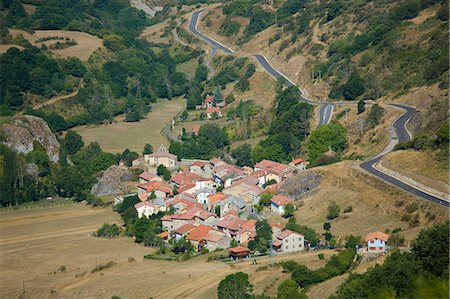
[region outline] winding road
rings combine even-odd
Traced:
[[[406,127],[407,124],[417,111],[414,107],[397,104],[389,104],[388,106],[405,111],[402,115],[395,120],[391,127],[395,130],[395,134],[391,134],[391,139],[389,144],[381,153],[370,159],[361,163],[359,166],[364,170],[376,177],[409,193],[426,200],[445,207],[450,207],[449,200],[438,197],[405,182],[395,177],[380,171],[374,167],[381,160],[383,156],[393,150],[394,146],[400,142],[408,141],[413,137]],[[200,32],[197,27],[199,18],[204,9],[194,12],[190,20],[188,28],[196,36],[210,44],[215,48],[221,49],[228,54],[236,54],[236,52],[210,37]],[[318,126],[329,123],[331,119],[336,103],[326,103],[313,101],[301,95],[301,99],[311,104],[320,105],[318,116],[319,118]],[[286,86],[293,86],[297,85],[285,75],[273,67],[264,55],[254,54],[253,55],[265,70],[276,79],[280,77],[284,78]],[[354,104],[354,102],[347,102],[344,104]],[[302,94],[302,90],[299,88]]]

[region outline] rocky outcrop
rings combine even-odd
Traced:
[[[41,118],[34,116],[25,115],[16,117],[2,124],[1,129],[4,136],[2,143],[19,153],[27,154],[33,151],[33,142],[37,141],[46,149],[49,160],[55,163],[59,161],[60,144],[58,142],[56,137],[52,132],[46,122]]]
[[[317,171],[311,170],[307,170],[305,171],[301,171],[293,177],[285,179],[281,185],[278,190],[280,193],[290,197],[297,200],[301,198],[319,186],[321,182],[321,175]]]
[[[132,173],[127,167],[123,166],[114,165],[109,168],[103,172],[102,176],[99,178],[97,183],[92,187],[91,192],[93,195],[100,196],[107,196],[120,194],[126,192],[123,182],[128,181],[132,178]]]

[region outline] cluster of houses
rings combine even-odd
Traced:
[[[205,109],[206,117],[208,119],[218,118],[222,117],[222,112],[224,107],[225,109],[226,103],[224,99],[223,100],[219,102],[215,102],[214,100],[214,96],[212,95],[206,95],[206,96],[201,105],[197,105],[195,108],[198,110],[203,109]]]
[[[138,196],[141,201],[135,205],[139,217],[148,217],[161,211],[172,209],[174,213],[161,218],[164,231],[160,236],[163,240],[186,238],[199,250],[203,248],[214,250],[218,248],[228,248],[232,239],[236,240],[241,249],[256,237],[255,220],[256,207],[262,193],[269,190],[276,195],[272,198],[271,205],[272,212],[280,215],[284,214],[284,207],[293,201],[284,195],[276,193],[279,185],[285,178],[292,176],[298,171],[306,168],[306,163],[302,159],[295,160],[289,165],[267,160],[257,163],[253,168],[247,167],[242,168],[225,162],[218,158],[207,161],[196,160],[182,163],[177,161],[177,157],[161,146],[157,152],[145,155],[132,163],[136,166],[147,166],[146,170],[139,176],[138,191]],[[304,250],[304,236],[288,230],[283,230],[281,226],[273,224],[273,251],[282,253]],[[163,165],[172,170],[174,174],[168,183],[151,171],[159,165]]]

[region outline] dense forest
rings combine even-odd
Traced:
[[[100,63],[89,61],[85,66],[76,59],[56,59],[47,54],[44,49],[38,49],[26,41],[20,40],[20,45],[24,47],[23,51],[12,49],[0,56],[0,66],[2,70],[0,81],[2,102],[1,107],[2,114],[11,114],[15,111],[26,109],[28,113],[40,116],[49,122],[52,128],[57,131],[66,129],[76,125],[109,121],[116,115],[126,113],[127,121],[135,121],[145,116],[151,108],[150,104],[158,98],[170,98],[184,94],[190,83],[184,74],[176,71],[175,64],[198,56],[200,52],[187,48],[188,55],[183,55],[182,59],[169,54],[168,47],[164,47],[156,53],[150,49],[150,44],[137,37],[144,27],[161,20],[157,17],[150,21],[143,12],[129,6],[128,1],[121,0],[107,1],[46,1],[38,4],[36,12],[29,16],[15,11],[23,11],[23,4],[17,0],[4,0],[2,3],[3,13],[7,15],[6,21],[1,22],[2,39],[11,39],[6,28],[11,27],[28,30],[47,29],[76,30],[96,35],[102,38],[108,52],[100,59]],[[85,109],[83,113],[72,115],[68,120],[60,116],[31,110],[24,98],[26,94],[35,94],[47,99],[63,90],[70,91],[74,89],[73,78],[81,78],[83,84],[75,100]]]

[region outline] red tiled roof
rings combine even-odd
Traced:
[[[377,239],[384,241],[387,241],[389,239],[389,235],[385,233],[378,231],[370,233],[369,233],[365,239],[367,241]]]
[[[196,186],[195,185],[194,183],[189,183],[184,185],[183,185],[178,188],[177,191],[178,192],[180,192],[181,193],[186,191]]]
[[[137,209],[142,207],[145,206],[156,208],[157,208],[157,206],[151,203],[146,201],[141,201],[143,202],[140,202],[134,205],[135,208]]]
[[[195,228],[196,227],[192,224],[188,223],[181,226],[175,230],[174,231],[176,234],[183,235],[189,232]]]
[[[167,237],[169,234],[169,232],[163,232],[159,234],[156,235],[162,238]]]
[[[190,231],[189,231],[187,239],[193,241],[200,241],[204,239],[208,233],[209,231],[213,230],[213,228],[200,224]]]
[[[138,198],[142,201],[146,201],[148,197],[149,196],[147,192],[145,192],[143,193],[139,195],[138,194]]]
[[[238,247],[229,248],[228,250],[233,253],[241,253],[250,252],[250,249],[246,247],[242,246],[236,246]]]
[[[290,230],[283,230],[281,234],[277,236],[277,239],[282,240],[289,236],[289,235],[294,234],[301,235],[301,234],[294,232]]]
[[[193,165],[197,166],[202,167],[207,164],[207,162],[201,161],[196,161],[192,163],[191,166],[195,166]]]
[[[281,175],[289,170],[289,165],[284,164],[269,160],[268,160],[265,159],[254,165],[255,168],[258,168],[272,172],[278,175]]]
[[[203,209],[199,207],[195,206],[186,211],[186,213],[184,214],[191,215],[192,215],[204,220],[210,217],[216,217],[216,215]]]
[[[138,184],[138,188],[144,189],[146,192],[150,193],[153,191],[158,190],[167,193],[172,194],[172,190],[171,186],[166,183],[157,181],[151,181],[151,182],[144,184]]]
[[[221,227],[226,228],[232,230],[240,230],[244,227],[243,226],[247,221],[247,220],[236,217],[232,215],[228,215],[224,217],[216,224],[217,227]]]
[[[172,154],[168,152],[163,151],[159,151],[148,155],[148,157],[153,157],[157,158],[166,157],[176,161],[177,160],[177,156]]]
[[[273,223],[269,225],[272,227],[275,227],[281,229],[283,229],[283,226],[281,224],[277,223]]]
[[[281,194],[279,194],[275,196],[271,199],[271,202],[275,203],[278,206],[282,206],[291,203],[295,202],[294,201]]]
[[[226,106],[226,102],[224,101],[220,102],[215,105],[218,107],[225,107]]]
[[[227,216],[229,215],[233,216],[238,217],[238,212],[235,210],[230,210],[224,215]]]
[[[214,113],[214,112],[218,113],[220,112],[220,108],[218,107],[209,107],[206,109],[206,113]]]
[[[225,234],[216,230],[210,230],[205,237],[205,240],[212,242],[217,242],[223,238],[224,236],[225,238]]]
[[[218,193],[211,195],[208,197],[209,201],[211,205],[216,202],[221,201],[227,198],[230,195],[227,195],[221,192],[218,192]]]
[[[301,158],[298,158],[294,160],[291,162],[291,164],[296,165],[305,161]]]
[[[147,181],[151,181],[153,178],[158,177],[155,174],[145,171],[139,175],[139,178],[141,178]]]
[[[204,101],[206,103],[210,103],[214,101],[214,96],[212,95],[206,95],[206,97]]]
[[[170,180],[180,186],[183,185],[196,182],[200,179],[202,179],[202,177],[198,175],[187,170],[186,170],[174,175]]]
[[[278,240],[274,241],[272,244],[274,245],[272,246],[278,247],[282,245],[282,242]]]
[[[192,128],[192,132],[196,135],[198,135],[200,127],[199,125],[193,125]]]

